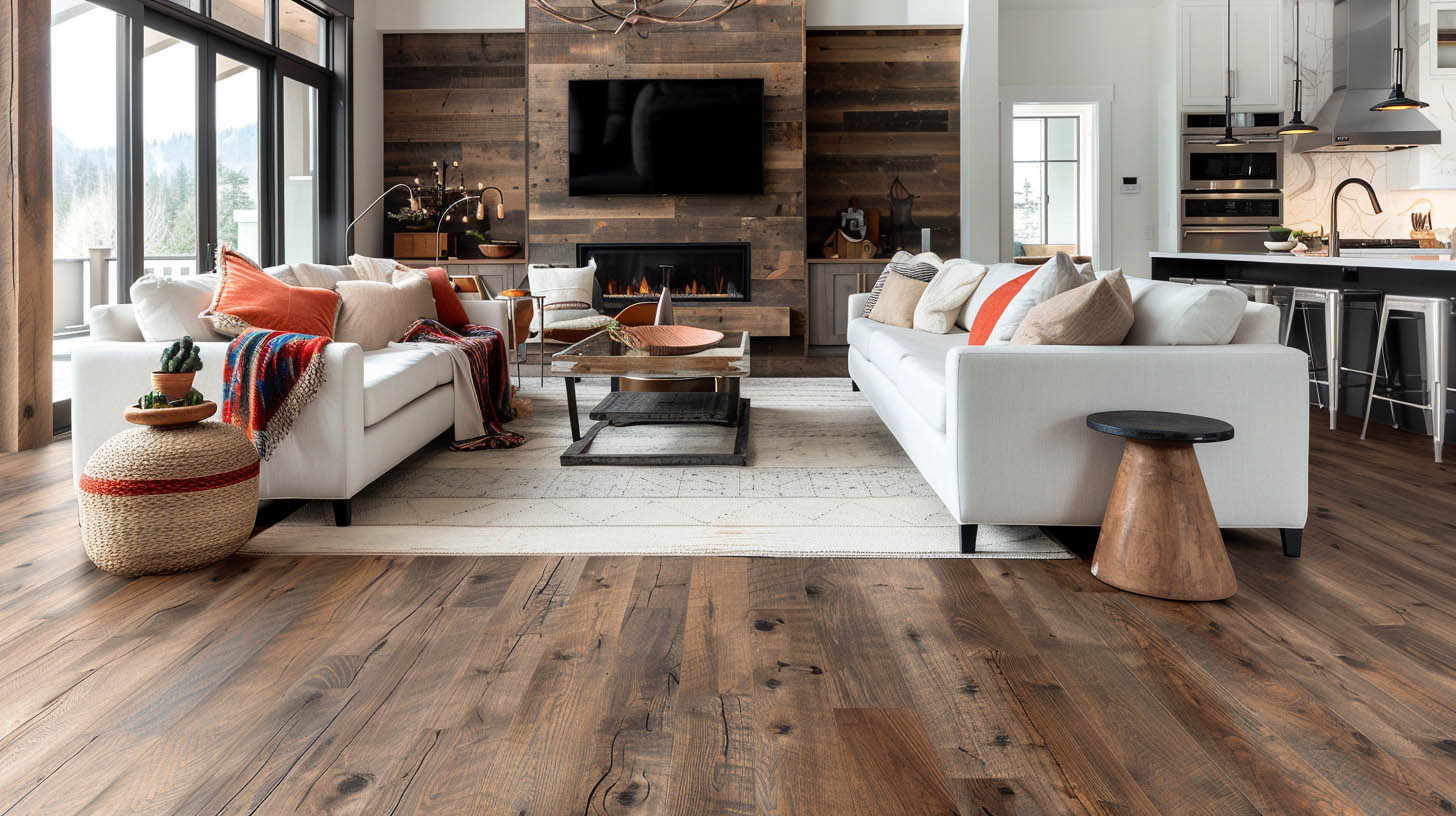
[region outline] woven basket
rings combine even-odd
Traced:
[[[257,451],[242,431],[228,424],[206,422],[177,428],[136,428],[115,435],[93,454],[80,480],[79,491],[83,543],[89,559],[104,571],[127,576],[170,573],[195,569],[231,555],[247,541],[254,527],[259,497]]]

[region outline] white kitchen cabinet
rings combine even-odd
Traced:
[[[1232,7],[1233,104],[1236,110],[1284,110],[1282,10],[1279,0],[1235,0]],[[1226,17],[1225,3],[1215,0],[1187,0],[1179,7],[1179,65],[1183,108],[1222,108],[1225,91],[1225,41]]]

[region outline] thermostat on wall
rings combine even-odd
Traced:
[[[1140,192],[1140,185],[1137,177],[1122,177],[1121,185],[1119,189],[1121,194],[1136,194]]]

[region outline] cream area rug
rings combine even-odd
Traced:
[[[575,554],[935,557],[959,557],[959,528],[862,395],[852,391],[848,379],[746,379],[741,393],[750,399],[750,461],[747,467],[561,467],[558,457],[571,442],[563,380],[547,378],[544,388],[529,369],[521,393],[534,401],[534,413],[507,426],[529,438],[525,446],[507,451],[450,452],[439,439],[379,479],[354,498],[352,527],[335,528],[329,502],[312,502],[250,541],[245,550],[258,553]],[[592,453],[731,451],[733,430],[709,425],[605,428],[594,441]],[[1036,527],[980,526],[976,557],[1053,559],[1075,557]],[[606,379],[586,380],[577,387],[583,432],[593,424],[585,415],[607,391]]]

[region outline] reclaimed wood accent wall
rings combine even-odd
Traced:
[[[43,447],[52,440],[52,192],[50,52],[50,4],[27,0],[0,0],[0,95],[8,113],[0,122],[0,166],[5,186],[0,195],[0,452]]]
[[[633,33],[594,32],[556,20],[528,3],[527,18],[529,204],[531,216],[530,257],[533,263],[575,263],[575,245],[580,242],[703,242],[749,240],[752,244],[752,305],[791,308],[795,335],[802,334],[807,310],[807,272],[805,260],[805,103],[804,96],[805,0],[758,0],[709,24],[652,32],[645,39]],[[568,82],[572,79],[626,79],[630,78],[763,78],[766,96],[766,166],[764,195],[569,197],[568,192]]]
[[[807,110],[808,124],[807,213],[808,245],[811,257],[820,257],[819,245],[838,223],[838,213],[855,197],[866,210],[873,208],[888,216],[890,184],[897,175],[915,198],[912,217],[918,226],[933,228],[932,248],[943,257],[960,256],[960,134],[959,119],[960,31],[959,30],[811,31],[807,38]],[[912,250],[919,250],[919,230],[905,240]],[[882,217],[882,231],[890,244],[890,220]]]
[[[386,186],[419,178],[429,185],[431,161],[460,162],[468,189],[480,182],[503,189],[507,210],[505,222],[495,222],[493,197],[487,200],[493,239],[525,241],[527,232],[525,119],[526,109],[525,35],[521,33],[465,34],[385,34],[383,50],[384,105],[384,169]],[[397,193],[387,202],[393,211],[404,205],[403,193]],[[454,230],[463,229],[454,218]]]

